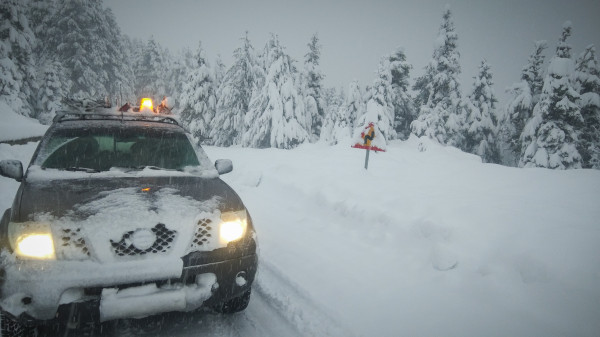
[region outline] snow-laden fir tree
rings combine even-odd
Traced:
[[[152,38],[150,38],[144,47],[141,55],[135,66],[135,75],[136,79],[135,88],[135,93],[138,99],[142,97],[148,97],[153,98],[154,101],[161,101],[164,96],[169,94],[167,91],[167,84],[165,72],[167,68],[166,63],[163,57],[163,51],[161,46]]]
[[[258,83],[258,79],[263,77],[262,70],[258,63],[255,52],[246,32],[241,39],[241,46],[236,49],[233,54],[234,60],[232,65],[224,75],[222,82],[217,92],[218,101],[217,102],[215,118],[211,121],[210,136],[215,145],[220,146],[225,146],[238,145],[242,143],[242,136],[244,133],[244,119],[249,107],[253,91]]]
[[[56,61],[55,62],[47,63],[42,74],[37,77],[43,81],[40,85],[37,97],[38,106],[37,109],[39,112],[37,119],[43,124],[50,125],[56,113],[62,109],[61,101],[63,96],[61,79],[60,77],[63,72],[60,62]]]
[[[213,74],[207,63],[204,51],[200,42],[195,56],[197,62],[191,71],[184,85],[180,96],[181,118],[182,122],[188,127],[196,143],[199,145],[209,137],[209,124],[215,115],[216,103],[216,97],[214,89],[214,83]]]
[[[111,10],[108,8],[103,11],[104,15],[100,17],[102,24],[98,26],[98,34],[97,38],[105,41],[106,48],[106,52],[101,54],[102,60],[101,59],[102,66],[97,70],[106,74],[106,82],[105,86],[107,94],[112,101],[121,104],[134,98],[134,81],[133,64],[127,54],[124,44],[124,40],[119,27]]]
[[[65,88],[65,94],[79,99],[90,98],[95,99],[106,96],[110,93],[106,87],[109,81],[109,76],[104,67],[107,60],[111,57],[110,52],[114,50],[108,46],[109,42],[105,39],[107,35],[106,32],[110,30],[101,2],[89,0],[59,0],[57,4],[57,9],[54,15],[48,20],[53,23],[47,26],[46,37],[44,41],[44,53],[49,55],[49,62],[60,61],[66,73],[66,77],[70,84],[70,88]]]
[[[194,52],[190,48],[186,47],[180,50],[173,58],[170,69],[169,68],[167,79],[169,95],[174,98],[178,98],[175,101],[175,109],[179,111],[180,103],[178,97],[183,91],[183,86],[187,79],[195,62],[194,59]]]
[[[247,147],[265,148],[272,147],[287,149],[293,148],[309,139],[309,133],[311,121],[311,116],[307,116],[304,105],[304,99],[298,92],[296,84],[298,75],[297,71],[290,56],[285,53],[276,35],[272,35],[266,46],[261,58],[265,65],[266,73],[264,84],[255,91],[251,100],[248,112],[245,117],[245,132],[243,136],[243,145]]]
[[[578,149],[582,157],[582,167],[589,168],[600,169],[600,70],[596,56],[594,46],[590,44],[581,55],[577,58],[575,69],[574,88],[579,92],[580,96],[579,104],[582,116],[585,122],[579,137]]]
[[[393,104],[394,108],[394,126],[398,138],[403,140],[408,138],[411,132],[410,127],[411,122],[416,118],[412,98],[408,93],[409,85],[409,78],[410,70],[412,67],[406,60],[405,52],[403,48],[397,48],[396,51],[389,56],[392,89],[394,94]]]
[[[522,68],[521,80],[509,87],[508,91],[512,98],[508,103],[504,112],[500,118],[499,125],[499,134],[501,153],[504,163],[511,166],[517,166],[522,146],[520,137],[526,123],[532,116],[534,106],[538,103],[542,90],[544,78],[543,64],[545,57],[543,53],[547,46],[546,41],[542,40],[534,42],[534,52],[529,56],[528,63]]]
[[[349,120],[350,126],[352,130],[355,128],[355,124],[358,118],[364,114],[366,110],[366,106],[363,100],[363,94],[360,88],[359,82],[355,79],[349,83],[347,96],[344,105],[345,109],[348,111],[347,113]]]
[[[306,87],[305,98],[305,105],[307,112],[312,118],[311,135],[311,140],[314,141],[318,140],[320,135],[322,125],[325,112],[324,109],[322,81],[324,77],[323,73],[319,70],[319,65],[321,50],[318,35],[314,34],[308,44],[309,52],[305,54],[304,65],[304,79]]]
[[[395,97],[392,85],[392,79],[391,66],[389,61],[389,57],[384,57],[381,61],[378,68],[377,77],[372,84],[370,98],[367,102],[365,114],[358,118],[355,124],[354,134],[354,138],[359,138],[360,133],[364,131],[370,123],[374,123],[376,137],[379,137],[378,143],[385,147],[388,142],[396,138],[396,132],[394,126],[394,103]]]
[[[34,117],[33,105],[37,87],[33,57],[35,38],[27,20],[25,4],[17,0],[2,0],[0,4],[0,100],[4,102],[16,112],[22,115]]]
[[[582,168],[581,157],[576,147],[578,140],[578,129],[582,127],[583,120],[578,103],[579,95],[572,85],[571,80],[574,69],[574,64],[571,58],[571,47],[566,41],[571,34],[571,23],[566,21],[556,49],[556,54],[550,62],[540,98],[534,109],[532,118],[527,122],[521,136],[522,144],[521,158],[519,163],[519,167],[542,167],[556,169]]]
[[[334,145],[345,141],[349,143],[350,138],[352,134],[352,127],[349,112],[346,106],[343,91],[338,94],[334,88],[325,88],[323,92],[325,104],[325,117],[323,121],[323,126],[321,130],[321,134],[320,141],[330,145]]]
[[[480,156],[484,162],[493,163],[500,163],[500,156],[496,140],[497,119],[496,112],[496,106],[497,100],[493,88],[492,74],[488,64],[485,60],[480,63],[478,74],[475,78],[472,92],[466,101],[466,107],[468,112],[466,125],[467,129],[464,148],[468,152],[476,154]]]
[[[447,7],[444,13],[443,18],[436,41],[432,59],[426,68],[426,73],[417,83],[422,92],[418,94],[417,102],[421,102],[427,94],[427,99],[419,108],[419,118],[411,123],[411,131],[419,137],[424,136],[434,139],[443,144],[447,144],[459,147],[463,147],[463,131],[465,119],[465,110],[463,106],[458,78],[461,71],[459,61],[460,56],[457,47],[457,37],[450,9]]]
[[[49,20],[54,14],[56,10],[57,1],[53,0],[29,0],[27,8],[27,16],[29,20],[29,25],[38,40],[45,38],[44,34],[50,21]],[[40,42],[36,47],[43,44]]]
[[[217,91],[221,84],[225,75],[227,69],[224,63],[223,62],[220,54],[218,54],[215,61],[213,70],[214,72],[213,77],[214,79],[215,91]]]

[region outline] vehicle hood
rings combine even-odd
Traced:
[[[129,211],[133,214],[143,214],[147,212],[159,212],[167,210],[176,212],[179,206],[197,206],[202,208],[219,209],[223,211],[244,209],[244,205],[238,195],[224,182],[218,178],[207,178],[191,176],[157,176],[155,177],[122,177],[74,179],[39,180],[23,182],[17,216],[16,221],[32,221],[41,215],[59,218],[66,216],[83,219],[101,211],[116,209]]]

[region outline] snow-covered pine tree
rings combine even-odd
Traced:
[[[163,51],[160,45],[151,37],[144,47],[140,58],[135,68],[136,81],[135,86],[135,93],[138,99],[142,97],[148,97],[153,98],[154,101],[161,101],[164,96],[167,95],[166,88],[167,85],[165,73],[166,67],[165,61],[163,58]]]
[[[208,65],[201,42],[200,42],[197,50],[195,56],[197,62],[189,75],[187,80],[183,87],[180,98],[181,108],[181,120],[189,129],[193,136],[195,141],[199,145],[209,137],[209,125],[211,121],[215,116],[216,100],[214,89],[214,84],[213,74]]]
[[[185,47],[180,50],[173,58],[167,77],[167,81],[170,95],[174,96],[176,99],[183,91],[183,86],[186,81],[194,63],[194,52],[189,48]],[[178,99],[175,102],[175,109],[179,112],[180,103]]]
[[[457,36],[449,7],[443,13],[443,20],[436,40],[432,59],[426,68],[426,74],[417,81],[417,89],[421,90],[417,98],[417,102],[421,102],[427,94],[427,99],[419,108],[419,118],[411,123],[411,131],[419,137],[424,136],[434,139],[441,143],[459,147],[463,147],[463,131],[466,113],[461,99],[459,76],[461,71],[459,61],[460,56],[457,50]]]
[[[589,168],[600,169],[600,70],[596,56],[594,46],[590,44],[581,55],[577,58],[575,69],[574,88],[579,92],[580,96],[579,104],[582,116],[585,122],[580,135],[578,145],[578,149],[582,157],[582,164],[583,168]]]
[[[56,13],[49,19],[53,24],[47,27],[44,49],[50,56],[48,61],[60,61],[66,73],[66,78],[71,85],[65,90],[65,94],[79,98],[96,98],[109,95],[107,87],[109,80],[109,76],[104,67],[110,55],[112,48],[107,47],[110,42],[106,39],[110,30],[101,2],[90,0],[58,0]]]
[[[323,91],[323,101],[326,102],[325,107],[325,115],[321,132],[320,141],[330,145],[334,145],[344,141],[349,141],[352,134],[352,130],[349,112],[345,105],[345,101],[343,91],[337,92],[332,88],[325,88]]]
[[[57,1],[53,0],[29,0],[29,3],[27,7],[27,16],[29,20],[29,25],[34,34],[38,40],[43,40],[45,31],[46,31],[49,20],[54,14],[56,10]],[[42,41],[37,41],[41,43],[36,44],[36,47],[43,45]]]
[[[307,112],[312,118],[311,135],[311,141],[315,141],[319,139],[324,116],[325,112],[324,109],[322,81],[325,75],[319,70],[319,63],[321,51],[321,46],[319,42],[318,34],[315,33],[308,44],[309,52],[305,54],[304,65],[304,72],[306,91],[305,105]]]
[[[360,133],[363,132],[370,123],[374,123],[376,136],[381,138],[377,140],[384,146],[391,140],[396,139],[396,132],[394,128],[394,104],[395,96],[392,87],[392,77],[391,66],[389,61],[389,57],[384,57],[381,61],[377,72],[378,76],[374,81],[371,90],[371,97],[367,103],[365,114],[358,118],[355,124],[354,134],[354,138],[358,138]]]
[[[355,124],[357,119],[363,115],[366,111],[366,107],[363,99],[363,95],[360,88],[359,84],[357,80],[354,80],[350,82],[344,106],[347,111],[347,113],[349,120],[349,124],[352,130],[355,128]]]
[[[533,109],[538,102],[542,91],[544,77],[542,68],[545,57],[543,53],[547,46],[546,40],[534,41],[534,50],[528,59],[528,63],[523,67],[521,75],[521,81],[512,85],[508,90],[512,97],[499,121],[499,135],[501,151],[504,163],[511,166],[517,166],[522,145],[520,137],[526,123],[531,117],[533,113]]]
[[[571,58],[571,47],[566,41],[571,34],[571,22],[566,22],[563,27],[563,31],[556,48],[556,54],[551,60],[544,83],[540,100],[534,109],[532,118],[527,122],[521,136],[522,144],[521,158],[519,163],[519,167],[542,167],[556,169],[564,169],[581,168],[581,157],[576,147],[578,140],[578,129],[584,124],[578,103],[579,95],[573,87],[570,79],[573,73],[574,64]]]
[[[255,91],[251,100],[248,112],[245,117],[245,124],[246,130],[243,136],[243,145],[247,147],[265,148],[272,147],[287,149],[293,148],[309,139],[309,127],[311,123],[311,116],[306,115],[303,98],[299,93],[296,85],[298,74],[290,56],[285,53],[276,35],[272,35],[265,48],[262,59],[267,70],[264,85]]]
[[[394,126],[398,139],[407,139],[410,134],[410,124],[415,118],[415,112],[412,97],[408,94],[410,69],[413,67],[406,60],[406,56],[403,48],[397,48],[389,57],[391,76],[391,83],[394,94],[393,104],[394,108]]]
[[[38,106],[37,110],[39,111],[37,118],[42,124],[50,125],[56,113],[56,112],[61,110],[62,106],[61,102],[63,97],[62,86],[60,77],[63,72],[60,62],[56,61],[55,62],[47,63],[45,68],[41,77],[40,77],[43,81],[40,85],[37,98]]]
[[[468,114],[466,123],[467,131],[465,139],[465,147],[466,151],[479,155],[485,163],[500,163],[500,156],[496,142],[496,132],[497,126],[496,105],[497,101],[492,86],[493,84],[491,71],[487,61],[483,60],[480,65],[478,74],[475,78],[472,92],[466,101]]]
[[[215,92],[217,91],[220,86],[222,82],[227,69],[224,63],[223,62],[220,54],[218,54],[215,61],[214,72],[213,79],[214,77]]]
[[[102,60],[102,65],[100,69],[106,74],[106,82],[105,86],[108,96],[113,102],[117,101],[121,104],[134,98],[134,80],[133,65],[131,59],[128,57],[120,29],[111,10],[106,8],[103,12],[102,24],[97,27],[98,31],[98,38],[105,41],[106,48],[106,52],[101,54]]]
[[[258,79],[263,77],[262,69],[258,64],[254,49],[248,37],[248,31],[241,39],[241,46],[235,50],[233,54],[234,58],[233,64],[224,75],[222,82],[217,92],[218,101],[217,102],[215,118],[211,121],[210,136],[216,146],[228,146],[241,144],[244,131],[244,118],[249,107],[253,91],[256,88]]]
[[[27,10],[23,2],[16,0],[2,0],[0,4],[0,99],[16,112],[23,115],[34,117],[34,99],[37,88],[36,75],[33,58],[33,50],[35,42],[35,38],[26,16]]]

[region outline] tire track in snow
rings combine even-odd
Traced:
[[[301,336],[352,336],[353,334],[346,330],[322,308],[298,285],[288,278],[276,267],[266,261],[261,261],[259,267],[259,276],[255,284],[254,288],[261,298],[264,298],[285,320],[294,325],[299,332]]]

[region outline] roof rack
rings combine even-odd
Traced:
[[[179,121],[174,116],[152,113],[144,113],[120,112],[110,109],[97,109],[94,111],[61,111],[57,113],[53,120],[54,124],[65,121],[82,120],[109,120],[132,121],[145,121],[169,123],[180,126]]]

